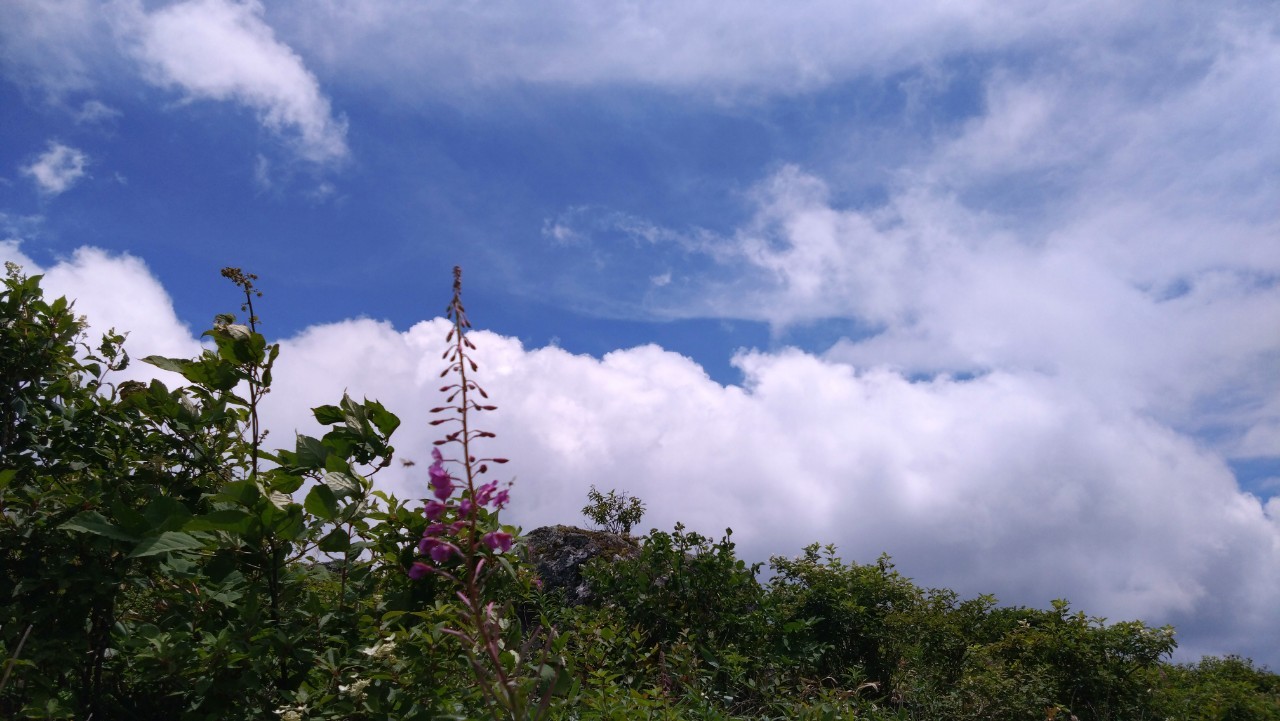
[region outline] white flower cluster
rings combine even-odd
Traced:
[[[371,683],[371,679],[357,679],[351,685],[339,685],[339,691],[356,699],[363,697],[366,688]]]
[[[295,707],[284,707],[276,709],[276,714],[280,717],[280,721],[302,721],[305,710],[305,706],[297,706]]]
[[[393,653],[396,643],[391,640],[386,640],[378,643],[371,647],[362,650],[363,653],[373,659],[383,659],[391,657]]]

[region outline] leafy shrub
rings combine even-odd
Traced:
[[[642,520],[645,509],[644,503],[639,499],[628,495],[625,491],[620,493],[610,489],[607,495],[601,494],[593,484],[588,493],[589,503],[582,510],[583,515],[605,531],[622,534],[630,534],[631,529]]]

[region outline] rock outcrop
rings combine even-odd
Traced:
[[[604,531],[589,530],[563,525],[536,528],[523,536],[529,559],[543,582],[545,591],[564,589],[567,603],[576,605],[590,600],[592,596],[589,586],[581,574],[582,565],[596,558],[604,558],[611,561],[620,558],[634,558],[641,552],[638,542],[630,537]]]

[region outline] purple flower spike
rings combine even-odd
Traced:
[[[425,506],[424,513],[426,518],[431,521],[436,521],[442,516],[447,509],[447,506],[437,501],[429,500]]]
[[[493,501],[496,508],[501,509],[505,507],[509,501],[509,492],[506,490],[502,490],[495,495]]]
[[[430,568],[427,564],[420,562],[415,562],[410,568],[407,575],[413,580],[420,580],[425,577],[430,573]]]
[[[462,499],[458,505],[458,514],[463,517],[471,515],[473,504],[470,499]]]

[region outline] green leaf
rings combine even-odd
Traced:
[[[138,538],[111,523],[97,511],[85,511],[78,514],[73,518],[58,527],[63,530],[76,531],[95,534],[121,541],[136,542]]]
[[[310,513],[326,521],[331,521],[336,517],[339,511],[337,498],[329,486],[321,484],[312,487],[305,500],[304,507]]]
[[[325,425],[329,425],[343,422],[344,418],[342,410],[336,406],[332,405],[324,405],[312,409],[313,415],[320,424]]]
[[[277,508],[283,510],[287,509],[293,504],[293,500],[290,495],[276,491],[272,491],[267,494],[268,500]]]
[[[299,489],[305,480],[303,476],[285,473],[280,469],[274,469],[269,473],[268,480],[268,487],[273,491],[281,493],[290,494]]]
[[[254,483],[247,481],[234,481],[224,484],[214,500],[233,502],[244,506],[252,506],[260,496],[260,492]]]
[[[229,509],[217,511],[193,518],[182,527],[186,531],[227,531],[243,533],[248,531],[253,516],[242,510]]]
[[[350,545],[350,539],[346,531],[341,528],[335,528],[320,540],[318,546],[321,551],[332,553],[339,553],[345,551]]]
[[[110,519],[126,532],[139,538],[151,531],[154,525],[141,513],[127,505],[123,499],[117,498],[110,503]]]
[[[349,495],[355,495],[359,493],[361,488],[360,482],[349,474],[340,472],[331,472],[324,473],[321,480],[333,493],[336,497],[340,498]]]
[[[202,540],[189,533],[173,531],[168,531],[157,536],[145,539],[136,546],[130,557],[135,558],[156,555],[163,553],[199,550],[204,548],[205,544]]]
[[[17,475],[17,471],[14,469],[5,469],[0,471],[0,491],[7,487]]]
[[[384,437],[388,437],[397,429],[401,422],[399,418],[390,412],[378,401],[370,401],[366,400],[365,406],[369,409],[372,421]]]
[[[182,373],[185,378],[193,383],[204,386],[216,391],[228,391],[234,388],[243,378],[238,368],[232,363],[213,357],[205,357],[197,362],[188,362]]]
[[[328,448],[318,439],[298,433],[296,446],[297,462],[298,467],[308,469],[325,468],[325,461],[330,452]]]
[[[193,363],[187,359],[168,358],[156,355],[152,355],[142,358],[143,362],[147,363],[160,368],[185,375],[185,369]]]
[[[168,496],[161,496],[152,500],[147,506],[143,513],[152,530],[172,531],[180,529],[191,516],[190,510],[178,500]]]

